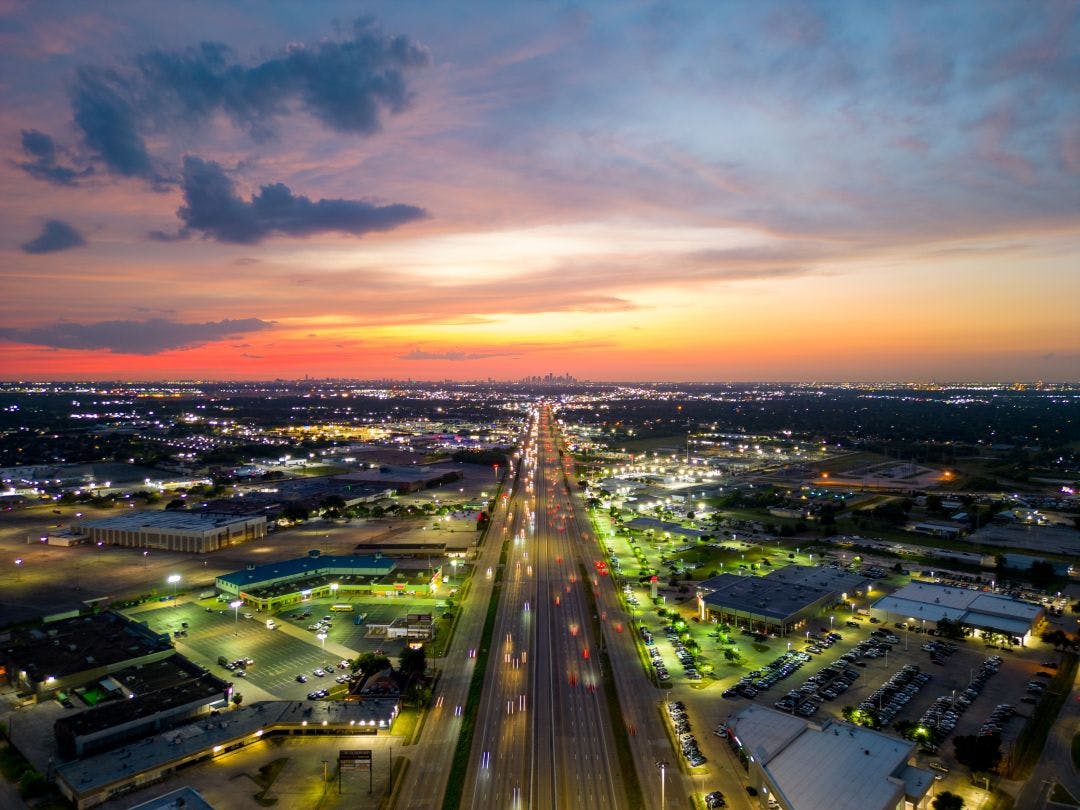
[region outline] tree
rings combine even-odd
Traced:
[[[185,500],[177,498],[172,500],[166,504],[165,509],[170,511],[184,509],[185,507]]]
[[[1063,631],[1059,629],[1042,633],[1040,637],[1043,642],[1051,644],[1057,650],[1062,650],[1071,643],[1068,635]]]
[[[1057,576],[1052,563],[1042,560],[1037,560],[1032,562],[1028,572],[1028,578],[1033,585],[1038,588],[1044,588],[1057,579]]]
[[[964,627],[960,622],[945,618],[937,620],[937,634],[941,637],[953,640],[962,640],[966,635]]]
[[[286,520],[292,522],[299,522],[307,520],[310,515],[309,510],[305,507],[296,503],[289,503],[283,508],[281,516]]]
[[[1001,738],[999,734],[991,735],[967,735],[954,738],[954,743],[957,760],[962,764],[967,766],[973,771],[991,771],[997,766],[1001,759]]]
[[[359,671],[365,678],[383,670],[390,666],[390,661],[388,657],[384,655],[377,655],[371,652],[365,652],[351,662],[351,667],[354,672]]]
[[[423,646],[416,648],[406,646],[402,651],[399,657],[399,671],[406,676],[417,676],[422,677],[427,670],[426,653]]]
[[[933,801],[932,806],[933,810],[963,810],[965,803],[963,797],[948,791],[944,791],[937,795]]]
[[[243,700],[243,696],[242,693],[234,692],[231,699],[234,706],[239,707]]]

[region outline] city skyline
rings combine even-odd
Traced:
[[[586,380],[935,380],[939,381],[1080,380],[1080,118],[1080,9],[1073,3],[823,4],[463,4],[373,3],[360,19],[351,3],[289,5],[192,3],[178,11],[137,3],[9,5],[0,11],[2,229],[0,379],[520,379],[554,372]]]

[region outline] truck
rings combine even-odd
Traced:
[[[211,590],[207,590],[200,593],[198,599],[207,599],[215,597],[216,591],[212,589]]]

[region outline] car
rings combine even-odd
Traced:
[[[308,679],[306,675],[302,674],[298,674],[296,677],[296,681],[300,683],[306,683]]]
[[[1058,669],[1058,663],[1051,660],[1043,661],[1040,665],[1047,668],[1052,669]]]
[[[317,668],[313,670],[312,674],[317,677],[324,677],[325,673],[323,669]]]
[[[247,612],[243,614],[244,618],[248,619],[252,619],[254,614]]]
[[[234,671],[234,675],[238,677],[246,677],[247,674],[245,670],[241,669],[238,669]]]
[[[1029,696],[1025,696],[1020,698],[1020,702],[1028,704],[1038,704],[1038,699],[1034,697]]]

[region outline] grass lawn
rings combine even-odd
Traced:
[[[1055,783],[1049,797],[1049,801],[1070,806],[1080,806],[1076,798],[1065,788],[1059,783]]]

